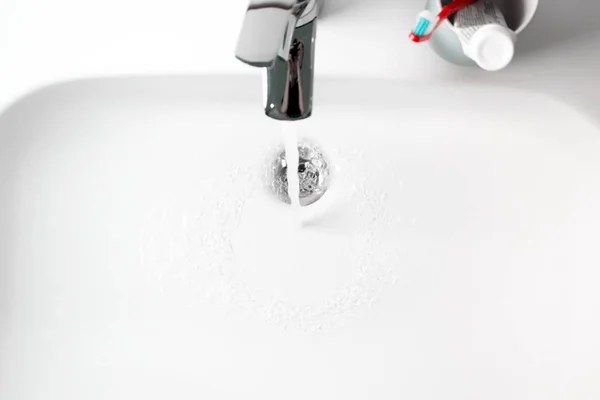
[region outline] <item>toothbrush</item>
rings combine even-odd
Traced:
[[[440,20],[439,16],[427,10],[425,10],[418,14],[417,22],[414,28],[409,36],[409,38],[415,42],[419,42],[423,41],[428,40],[431,35],[435,29],[439,25],[438,23]]]
[[[437,15],[427,10],[422,11],[418,16],[416,25],[409,35],[409,39],[417,43],[423,42],[429,40],[434,31],[442,22],[455,13],[478,0],[455,0],[443,7]]]

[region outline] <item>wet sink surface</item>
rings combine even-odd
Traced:
[[[331,189],[315,205],[303,209],[295,225],[289,208],[266,190],[265,165],[282,146],[280,124],[261,116],[259,79],[208,77],[204,78],[124,79],[73,83],[46,89],[21,101],[0,118],[0,399],[237,399],[248,395],[265,399],[597,399],[600,394],[600,275],[597,239],[600,235],[600,131],[570,107],[538,94],[497,88],[437,87],[381,81],[319,80],[314,118],[297,124],[298,133],[318,143],[332,163]]]

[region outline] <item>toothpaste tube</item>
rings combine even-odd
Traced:
[[[454,29],[462,45],[464,53],[472,59],[482,68],[489,71],[496,71],[502,69],[510,63],[514,54],[514,47],[516,39],[515,33],[508,28],[505,18],[495,0],[479,0],[469,6],[457,12],[454,23]]]

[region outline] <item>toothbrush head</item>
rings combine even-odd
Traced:
[[[415,42],[419,42],[427,40],[435,28],[438,19],[437,15],[425,10],[418,15],[416,24],[413,30],[408,37]]]
[[[436,15],[427,10],[421,12],[418,16],[416,26],[410,34],[409,39],[417,43],[423,42],[429,40],[436,28],[445,20],[450,16],[478,0],[453,0],[442,8],[438,15]]]

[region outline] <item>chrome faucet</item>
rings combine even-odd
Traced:
[[[236,50],[236,58],[252,66],[266,68],[266,76],[265,111],[267,116],[278,120],[291,121],[304,119],[311,116],[314,80],[314,50],[317,18],[320,0],[250,0]]]

